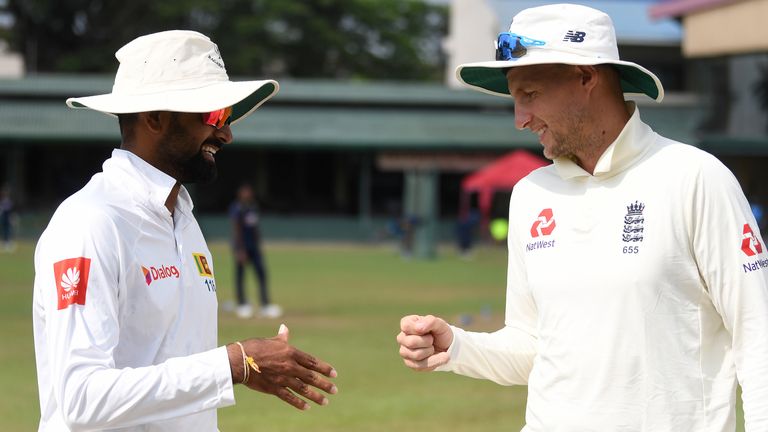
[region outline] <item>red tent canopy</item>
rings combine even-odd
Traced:
[[[516,183],[535,169],[549,164],[550,162],[540,157],[523,150],[515,150],[487,165],[476,172],[468,175],[462,180],[462,189],[463,193],[462,202],[463,210],[467,210],[469,203],[468,195],[473,192],[479,193],[478,203],[483,216],[487,218],[490,210],[493,194],[500,191],[511,191]]]

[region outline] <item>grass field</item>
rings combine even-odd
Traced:
[[[437,313],[453,322],[469,322],[468,329],[493,330],[502,324],[506,254],[502,248],[480,248],[470,261],[461,259],[450,249],[441,250],[439,259],[431,261],[405,261],[389,247],[381,246],[268,244],[267,257],[274,300],[286,309],[286,315],[280,320],[255,319],[244,321],[226,313],[220,315],[219,330],[221,343],[256,336],[273,336],[282,321],[290,327],[292,344],[333,364],[339,373],[336,383],[340,390],[327,407],[314,406],[309,412],[300,412],[275,398],[236,387],[237,406],[219,410],[220,430],[225,431],[387,431],[404,429],[421,431],[519,431],[523,424],[526,387],[500,387],[492,383],[443,373],[417,374],[404,367],[398,356],[395,339],[401,315]],[[6,432],[35,430],[39,415],[31,328],[32,244],[22,244],[14,254],[0,254],[0,380],[4,391],[0,395],[0,430]],[[220,303],[232,299],[232,261],[225,244],[212,244]],[[249,274],[249,296],[255,300],[255,282]]]
[[[270,396],[236,387],[237,406],[219,410],[220,430],[225,431],[386,431],[404,428],[423,431],[480,431],[519,430],[523,423],[525,388],[505,388],[492,383],[443,373],[421,374],[407,370],[399,359],[395,338],[401,315],[412,313],[436,313],[456,322],[463,315],[473,315],[472,329],[495,329],[501,324],[503,309],[505,254],[503,249],[480,249],[471,261],[462,260],[451,250],[441,251],[440,258],[433,261],[405,261],[390,247],[268,244],[266,250],[274,301],[285,307],[286,315],[280,320],[241,320],[222,312],[219,324],[221,342],[255,336],[273,336],[282,321],[290,327],[292,344],[333,364],[339,373],[336,383],[340,391],[327,407],[314,406],[309,412],[301,412]],[[32,244],[22,244],[14,254],[0,254],[0,361],[0,431],[35,431],[39,415],[31,328]],[[212,244],[219,302],[232,299],[232,262],[225,244]],[[249,273],[250,298],[255,300],[255,280]],[[491,316],[480,312],[490,306]]]

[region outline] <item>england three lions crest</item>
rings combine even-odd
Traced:
[[[644,220],[643,211],[645,207],[644,203],[636,201],[627,206],[627,213],[624,218],[624,226],[622,234],[622,240],[625,242],[643,242]]]

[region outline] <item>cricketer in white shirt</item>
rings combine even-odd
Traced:
[[[631,118],[618,137],[599,158],[593,176],[567,158],[556,158],[553,165],[536,170],[515,186],[510,203],[509,256],[505,328],[493,333],[473,333],[454,327],[449,363],[438,368],[473,377],[489,379],[504,385],[529,384],[525,432],[716,432],[735,431],[736,381],[742,385],[746,431],[768,431],[768,256],[750,208],[736,179],[716,158],[693,147],[663,138],[642,122],[637,108],[630,103]]]
[[[33,319],[41,414],[39,431],[69,431],[68,425],[88,425],[86,430],[155,431],[217,431],[217,409],[234,404],[233,384],[226,347],[217,347],[217,300],[212,257],[192,212],[193,205],[186,189],[182,186],[172,218],[165,202],[177,181],[128,151],[117,149],[88,184],[61,204],[39,241],[35,254]]]

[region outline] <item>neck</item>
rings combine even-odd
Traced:
[[[174,211],[180,189],[181,184],[177,181],[171,190],[171,191],[165,202],[166,207],[173,216]]]
[[[585,151],[580,155],[576,155],[576,163],[589,173],[593,174],[599,159],[610,145],[615,141],[628,122],[631,116],[629,111],[623,99],[619,104],[615,104],[605,109],[599,110],[593,113],[593,120],[589,123],[596,126],[588,131],[585,137],[586,142],[590,142],[593,144],[585,146]]]

